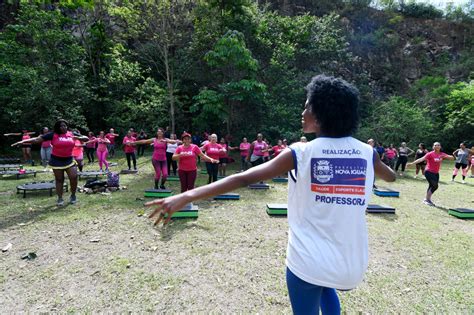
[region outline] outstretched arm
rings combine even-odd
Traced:
[[[374,152],[374,167],[375,175],[380,178],[388,182],[392,182],[396,180],[396,175],[394,171],[382,162],[377,152]]]
[[[199,155],[204,161],[216,164],[219,163],[219,160],[211,158],[205,154],[201,151]]]
[[[282,173],[287,172],[293,168],[293,158],[291,150],[287,149],[276,158],[266,163],[253,168],[243,173],[235,174],[217,182],[188,191],[178,195],[163,199],[158,199],[144,204],[147,206],[157,206],[155,210],[149,215],[150,218],[158,216],[155,225],[164,219],[164,215],[169,214],[164,222],[168,223],[173,213],[181,209],[187,204],[192,201],[209,197],[227,192],[243,186],[263,180],[275,177]]]
[[[152,144],[155,138],[152,138],[150,139],[139,140],[131,143],[134,145],[139,144]]]
[[[426,155],[412,162],[407,164],[409,166],[420,163],[426,160]]]
[[[20,141],[17,142],[11,145],[12,147],[17,146],[23,144],[38,144],[43,142],[44,141],[43,137],[39,136],[37,137],[28,139]]]

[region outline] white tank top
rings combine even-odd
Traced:
[[[178,143],[173,143],[175,144],[168,143],[167,146],[166,152],[171,153],[173,153],[174,154],[178,146]]]
[[[308,143],[296,143],[290,146],[295,161],[295,170],[290,173],[288,203],[289,238],[287,252],[287,266],[297,276],[304,281],[321,286],[339,289],[351,289],[361,282],[368,265],[368,238],[365,217],[365,212],[371,196],[374,179],[374,171],[373,162],[374,152],[372,147],[351,137],[335,138],[320,137]]]

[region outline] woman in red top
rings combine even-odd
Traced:
[[[31,155],[31,143],[27,141],[23,143],[25,144],[21,144],[21,146],[23,157],[25,163],[33,163]],[[31,135],[35,134],[35,132],[28,132],[27,130],[23,128],[21,133],[8,133],[3,135],[6,136],[22,136],[22,141],[31,139]]]
[[[169,139],[164,137],[164,131],[162,128],[158,128],[156,135],[154,138],[136,141],[131,144],[135,145],[140,144],[153,144],[154,150],[152,157],[152,164],[154,168],[155,172],[155,189],[166,189],[165,185],[168,175],[167,162],[166,155],[167,143],[175,143],[178,141]],[[161,177],[161,185],[159,185],[160,179]]]
[[[227,151],[221,145],[217,143],[217,135],[213,133],[210,137],[210,141],[200,149],[205,152],[207,156],[218,161],[222,153]],[[218,171],[218,165],[210,162],[206,162],[206,167],[208,175],[208,184],[217,181]]]
[[[75,146],[74,146],[72,154],[77,164],[77,166],[80,172],[82,172],[83,168],[83,149],[85,145],[82,140],[75,139]],[[80,135],[80,132],[78,130],[74,130],[73,133],[73,134],[77,135]]]
[[[93,140],[90,140],[86,142],[86,144],[93,143],[97,143],[97,148],[96,152],[98,159],[100,170],[102,173],[103,169],[103,165],[105,165],[105,172],[109,173],[109,162],[107,161],[108,151],[108,145],[110,144],[110,140],[109,139],[105,137],[105,133],[104,131],[100,131],[99,136]]]
[[[273,152],[272,157],[272,159],[277,157],[280,153],[280,152],[286,148],[287,147],[283,145],[283,141],[282,140],[278,140],[277,145],[273,146],[270,150]]]
[[[263,140],[263,135],[260,133],[257,134],[257,139],[254,141],[252,143],[249,150],[249,154],[247,158],[247,160],[251,162],[252,166],[257,166],[264,163],[264,153],[268,150],[268,146],[266,142],[264,141]]]
[[[75,140],[88,141],[87,137],[80,135],[74,135],[68,131],[67,122],[64,120],[58,120],[55,124],[52,132],[38,137],[20,141],[12,145],[13,146],[20,145],[26,143],[32,144],[35,143],[41,143],[44,141],[50,141],[53,146],[51,157],[49,164],[53,170],[55,178],[56,188],[56,192],[58,196],[57,205],[61,207],[64,203],[62,196],[63,194],[64,174],[66,171],[70,181],[71,190],[70,203],[75,204],[76,203],[77,173],[76,163],[72,156],[72,152],[75,145]]]
[[[241,161],[241,172],[242,172],[248,169],[247,157],[249,153],[250,145],[250,144],[245,136],[239,146],[240,151]]]
[[[225,138],[221,138],[220,143],[221,147],[226,150],[225,151],[221,151],[219,159],[219,175],[225,177],[226,175],[226,167],[228,163],[229,165],[230,159],[229,154],[230,150],[235,150],[240,148],[234,147],[230,147],[227,143],[227,142]]]
[[[94,141],[96,138],[93,132],[89,131],[88,134],[88,141],[86,144],[86,152],[88,160],[88,164],[94,163],[95,157],[96,146],[96,142]]]
[[[43,141],[41,144],[41,148],[40,153],[42,164],[45,169],[47,166],[51,156],[52,147],[51,145],[51,141]],[[43,127],[42,131],[42,135],[45,135],[50,132],[48,127]]]
[[[219,160],[213,159],[202,153],[198,146],[191,143],[191,135],[188,133],[183,133],[182,138],[183,144],[178,147],[172,157],[174,161],[179,161],[178,174],[180,179],[181,187],[181,193],[194,188],[197,173],[197,167],[196,165],[198,156],[208,162],[216,164],[219,163]]]
[[[132,132],[129,130],[127,134],[123,139],[123,146],[127,161],[128,169],[129,170],[131,170],[131,160],[133,160],[134,171],[135,170],[137,170],[136,163],[136,158],[135,153],[136,145],[132,144],[136,141],[136,138],[132,136]]]
[[[431,206],[435,206],[431,199],[432,195],[438,188],[439,176],[439,172],[441,165],[442,159],[454,160],[454,157],[447,154],[441,152],[441,146],[439,142],[435,142],[433,145],[433,150],[422,157],[418,159],[413,162],[408,164],[409,165],[417,164],[426,161],[427,163],[425,170],[425,177],[429,184],[426,195],[426,197],[423,201],[424,204]]]

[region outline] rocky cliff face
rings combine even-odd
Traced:
[[[410,84],[424,76],[431,75],[445,76],[450,81],[467,80],[474,69],[473,51],[474,47],[474,23],[459,24],[439,19],[431,20],[411,18],[367,8],[363,10],[342,16],[341,23],[345,27],[350,44],[349,48],[355,57],[357,73],[365,74],[371,83],[382,91],[389,92],[406,90]]]
[[[392,12],[378,10],[363,5],[362,1],[360,7],[354,6],[349,8],[342,1],[310,0],[268,0],[267,4],[273,9],[278,10],[281,14],[290,15],[309,13],[320,16],[333,11],[341,15],[341,25],[346,31],[347,38],[350,44],[349,49],[354,57],[351,64],[341,71],[341,75],[352,77],[354,81],[363,81],[372,88],[375,97],[393,93],[406,91],[413,82],[427,75],[445,76],[451,82],[467,80],[474,71],[474,23],[457,23],[439,19],[425,19],[408,17]]]

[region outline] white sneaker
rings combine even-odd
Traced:
[[[466,183],[465,180],[462,180],[461,183],[464,184]]]
[[[423,202],[425,205],[432,206],[434,207],[436,205],[430,200],[424,199]]]
[[[450,182],[454,182],[454,178],[450,180],[452,181]]]
[[[416,175],[412,178],[417,179],[417,175]]]

